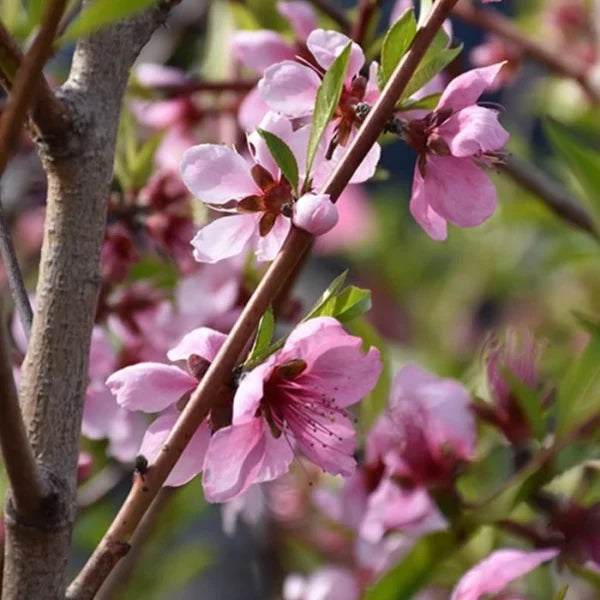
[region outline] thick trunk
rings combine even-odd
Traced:
[[[166,14],[163,9],[153,9],[145,14],[97,33],[78,43],[69,79],[59,94],[70,113],[71,126],[56,138],[40,140],[39,145],[48,180],[47,211],[32,333],[22,372],[20,400],[33,449],[41,470],[47,477],[48,499],[37,518],[27,522],[15,511],[8,497],[6,509],[6,546],[2,599],[64,599],[66,562],[74,517],[74,494],[83,401],[87,384],[88,359],[95,307],[100,283],[99,263],[113,166],[116,135],[122,99],[131,66],[141,48]]]

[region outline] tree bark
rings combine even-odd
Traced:
[[[67,558],[75,512],[75,482],[83,402],[87,385],[88,358],[96,303],[100,282],[100,254],[105,227],[106,211],[112,178],[115,143],[122,100],[130,69],[139,51],[166,15],[167,6],[163,4],[125,22],[119,23],[78,42],[69,79],[57,94],[68,110],[70,125],[61,134],[37,140],[48,182],[47,209],[39,277],[36,293],[36,308],[29,347],[23,365],[20,393],[20,401],[30,440],[47,489],[46,500],[35,519],[26,519],[16,511],[9,496],[6,503],[6,547],[2,599],[64,599]]]

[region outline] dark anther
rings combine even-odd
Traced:
[[[281,206],[281,214],[289,218],[292,218],[293,214],[293,209],[292,204],[288,202]]]
[[[360,102],[355,105],[354,109],[357,120],[363,121],[365,120],[371,109],[370,105],[364,102]]]

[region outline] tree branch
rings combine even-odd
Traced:
[[[540,169],[528,162],[515,156],[509,156],[505,162],[498,165],[500,171],[506,174],[521,186],[534,194],[553,212],[563,220],[593,236],[594,238],[599,239],[599,233],[592,217],[583,206],[578,203],[560,184],[550,178]]]
[[[462,3],[454,8],[453,15],[469,24],[493,33],[500,37],[513,43],[526,56],[539,62],[558,74],[573,79],[578,82],[589,98],[595,104],[600,104],[600,91],[593,86],[587,75],[587,67],[572,59],[568,53],[557,54],[553,52],[541,43],[525,34],[509,20],[496,11],[492,10],[476,8],[468,3]]]
[[[19,404],[18,397],[14,381],[4,319],[0,319],[0,388],[2,392],[0,400],[0,446],[11,489],[12,500],[17,511],[29,518],[37,511],[42,502],[43,496],[41,480],[32,450],[28,439]]]
[[[67,596],[70,600],[86,600],[91,598],[120,558],[112,549],[127,543],[189,441],[223,391],[228,387],[231,374],[266,309],[278,293],[311,243],[313,236],[304,231],[293,228],[282,249],[267,271],[204,377],[194,392],[157,457],[150,466],[144,480],[136,477],[129,495],[104,537],[83,569],[68,589]],[[386,123],[393,113],[397,100],[418,66],[428,47],[457,0],[439,0],[423,27],[417,34],[411,48],[401,61],[342,159],[321,192],[337,199],[355,171],[383,130]]]
[[[100,256],[112,175],[117,128],[124,93],[131,67],[139,51],[167,14],[162,3],[126,21],[117,23],[78,41],[68,81],[56,94],[69,113],[71,125],[56,135],[43,135],[38,141],[42,162],[48,178],[48,198],[40,269],[36,295],[37,300],[30,342],[23,365],[20,391],[23,414],[35,456],[42,472],[47,475],[56,500],[43,523],[27,523],[13,511],[7,516],[6,553],[2,600],[26,598],[63,599],[67,558],[74,518],[76,472],[83,402],[87,385],[89,348],[100,279]],[[113,549],[123,553],[125,546]]]

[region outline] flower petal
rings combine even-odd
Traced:
[[[238,120],[241,126],[244,131],[254,131],[269,110],[269,108],[262,98],[259,92],[258,87],[254,87],[244,98],[240,106],[238,113]]]
[[[257,260],[262,262],[271,261],[277,256],[289,232],[291,225],[291,221],[286,217],[278,216],[273,227],[267,236],[258,238],[256,249],[256,256]]]
[[[116,417],[120,409],[113,394],[104,384],[98,383],[94,383],[88,387],[83,408],[82,429],[83,435],[91,439],[100,439],[108,436],[112,422]]]
[[[259,92],[264,101],[271,109],[291,117],[300,117],[310,115],[314,109],[314,104],[318,87],[320,86],[321,80],[318,74],[311,68],[292,61],[285,61],[269,67],[265,72],[264,76],[258,83]]]
[[[210,439],[210,431],[207,424],[203,422],[196,431],[164,483],[165,486],[179,486],[185,484],[201,472]],[[148,428],[141,443],[140,452],[151,462],[159,453],[169,434],[178,419],[180,412],[170,411],[158,417]]]
[[[273,367],[273,358],[264,362],[242,377],[234,397],[232,422],[235,426],[253,420],[264,393],[264,380],[268,372]]]
[[[115,396],[118,404],[129,410],[139,410],[145,412],[158,412],[175,403],[187,392],[197,386],[197,380],[176,366],[147,362],[126,367],[114,373],[107,379],[106,384]]]
[[[267,433],[262,418],[256,418],[244,424],[230,426],[220,429],[212,436],[204,463],[203,486],[206,500],[210,502],[224,502],[232,499],[246,491],[256,480],[256,476],[260,471],[265,451]]]
[[[447,235],[447,229],[446,220],[436,213],[431,207],[427,201],[426,196],[425,183],[417,163],[414,173],[412,193],[410,203],[410,212],[415,220],[431,238],[437,241],[442,241],[446,239]]]
[[[107,454],[124,463],[130,463],[134,461],[135,457],[139,452],[140,446],[147,427],[147,421],[143,414],[136,412],[131,412],[119,407],[119,413],[112,425],[108,437],[109,443],[107,449]]]
[[[185,184],[193,194],[204,202],[216,205],[225,203],[233,199],[239,199],[257,192],[257,188],[250,174],[250,167],[244,158],[227,146],[211,144],[201,144],[190,148],[184,152],[181,164],[181,176]]]
[[[252,241],[253,237],[258,234],[258,223],[256,217],[252,215],[234,215],[220,218],[201,228],[191,242],[194,249],[194,257],[198,262],[213,263],[241,254]]]
[[[496,206],[496,190],[486,173],[469,158],[457,158],[450,156],[439,157],[431,155],[427,160],[423,191],[424,199],[438,215],[457,226],[472,227],[479,225],[492,215]]]
[[[278,33],[268,30],[261,30],[257,31],[241,31],[234,33],[232,41],[232,50],[237,60],[245,66],[261,74],[270,66],[279,62],[286,60],[293,60],[296,53],[293,47]]]
[[[504,147],[509,137],[509,133],[498,123],[498,112],[481,106],[473,105],[460,110],[450,117],[436,132],[446,141],[453,156],[458,157],[468,157],[484,152],[492,152],[497,151]]]
[[[167,357],[174,362],[180,360],[187,360],[190,355],[194,354],[212,362],[223,344],[227,336],[224,334],[206,327],[200,327],[190,332],[183,337],[176,346],[167,353]]]
[[[310,33],[306,41],[308,48],[313,55],[320,66],[327,70],[338,56],[339,56],[350,42],[352,44],[346,77],[346,82],[349,82],[354,76],[358,74],[364,63],[365,59],[364,54],[360,46],[345,35],[336,31],[330,30],[316,29]]]
[[[312,31],[318,26],[316,16],[312,7],[308,2],[300,1],[282,1],[277,4],[277,9],[279,13],[289,21],[297,40],[303,43]]]
[[[490,66],[474,69],[466,72],[453,79],[447,86],[443,92],[437,107],[438,111],[443,108],[450,108],[454,111],[460,110],[468,106],[475,104],[484,91],[491,86],[505,62],[501,62]]]
[[[558,550],[551,549],[528,552],[520,550],[506,549],[494,552],[463,575],[452,593],[451,600],[478,600],[485,595],[500,592],[510,582],[533,570],[541,564],[553,558],[558,554]]]

